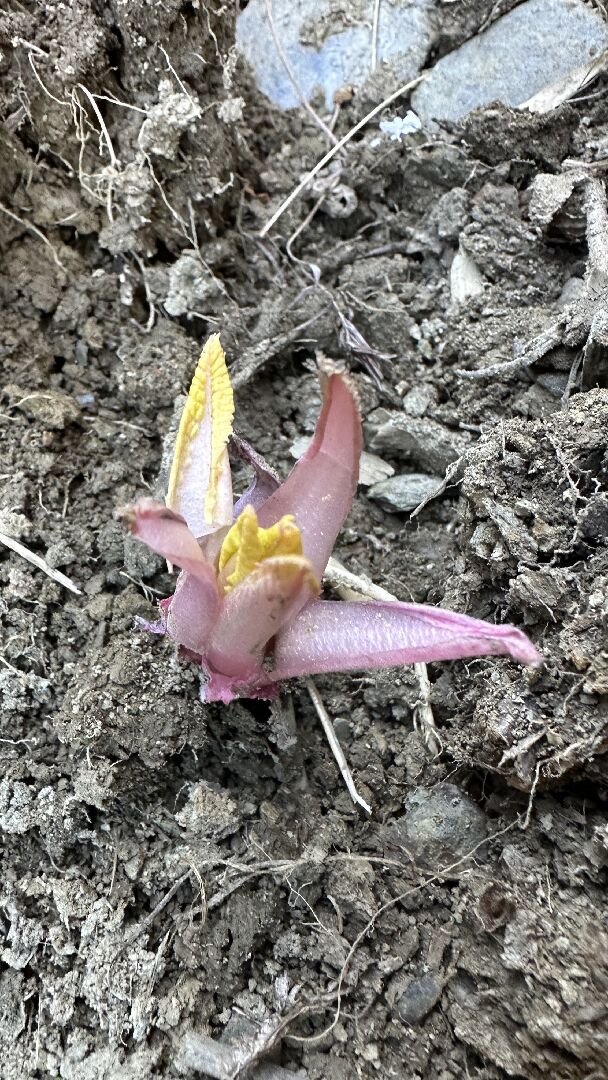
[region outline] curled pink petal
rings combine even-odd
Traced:
[[[291,677],[325,672],[382,667],[486,655],[509,655],[524,664],[538,666],[542,658],[524,633],[511,625],[495,625],[447,610],[398,602],[312,601],[278,635],[275,646],[275,667],[270,677],[279,680]]]
[[[133,535],[173,564],[180,566],[184,572],[179,576],[175,593],[169,600],[161,602],[162,618],[169,636],[180,645],[196,653],[203,653],[213,625],[219,613],[220,601],[214,570],[205,558],[198,542],[190,531],[184,519],[163,505],[149,498],[117,513],[127,522]]]
[[[260,454],[259,455],[248,442],[233,431],[229,441],[230,451],[238,458],[253,468],[255,477],[249,487],[237,501],[233,510],[233,518],[235,521],[246,505],[251,505],[257,512],[263,504],[277,489],[280,485],[280,479]]]
[[[282,485],[262,506],[258,514],[260,526],[269,527],[286,514],[293,514],[301,531],[304,555],[309,559],[316,574],[321,576],[329,559],[334,543],[349,510],[356,490],[362,444],[361,421],[354,391],[348,378],[344,374],[334,373],[324,377],[324,403],[311,445]]]
[[[205,655],[211,669],[222,674],[252,681],[270,681],[263,674],[261,666],[267,644],[279,630],[318,590],[318,585],[312,574],[309,562],[300,556],[281,556],[264,560],[225,596],[220,616],[212,632]]]
[[[115,515],[126,524],[133,535],[147,545],[150,549],[163,556],[168,562],[207,580],[214,578],[213,572],[203,555],[200,545],[189,529],[183,517],[173,512],[163,504],[153,499],[143,499],[137,503],[118,510]]]

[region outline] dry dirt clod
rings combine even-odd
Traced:
[[[588,170],[574,167],[560,176],[539,175],[532,187],[530,214],[533,221],[545,226],[554,223],[571,199],[576,188],[581,190],[588,254],[583,288],[557,319],[540,334],[524,346],[513,360],[474,371],[458,371],[462,377],[477,379],[518,372],[530,367],[564,344],[569,350],[582,350],[571,358],[569,377],[562,396],[565,401],[576,388],[587,388],[604,379],[607,367],[606,355],[608,350],[608,319],[606,312],[608,289],[608,212],[605,184]]]

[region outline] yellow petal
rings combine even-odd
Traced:
[[[233,586],[255,567],[260,560],[262,552],[257,521],[257,516],[252,506],[248,505],[244,509],[224,539],[220,552],[218,564],[218,569],[227,588]]]
[[[258,525],[256,513],[252,506],[247,505],[226,536],[219,555],[218,569],[226,591],[230,590],[264,560],[281,556],[302,556],[301,535],[292,515],[286,515],[273,525],[265,529]]]
[[[184,517],[195,536],[201,536],[206,531],[205,526],[212,523],[227,524],[231,518],[232,497],[226,444],[231,433],[234,410],[233,394],[223,349],[217,334],[209,338],[204,347],[197,365],[178,429],[166,502],[170,508]]]

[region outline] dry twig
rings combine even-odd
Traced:
[[[38,237],[51,251],[54,261],[59,268],[65,271],[65,267],[57,253],[52,243],[38,227],[32,223],[27,221],[20,217],[4,205],[0,203],[0,211],[13,220]]]
[[[381,0],[374,0],[374,4],[372,22],[372,28],[371,32],[372,40],[371,63],[371,71],[372,73],[376,71],[378,59],[378,41],[379,19],[380,6]]]
[[[334,134],[312,107],[300,85],[290,62],[282,46],[273,17],[272,0],[265,0],[265,7],[271,34],[279,58],[302,106],[311,117],[313,121],[324,133],[332,145],[336,145],[338,141]]]
[[[345,134],[305,176],[284,201],[259,233],[262,238],[266,235],[292,203],[335,155],[371,120],[395,100],[418,85],[426,77],[424,73],[400,87],[376,106]]]
[[[65,575],[51,566],[40,556],[36,554],[15,539],[1,532],[0,533],[0,542],[19,555],[44,572],[48,577],[77,595],[82,595],[81,590]]]
[[[361,944],[370,934],[380,916],[402,902],[409,897],[424,890],[431,885],[441,881],[453,874],[458,867],[466,864],[475,853],[483,846],[512,830],[519,823],[513,820],[508,825],[480,841],[469,851],[448,866],[442,868],[418,885],[408,888],[396,896],[391,898],[378,908],[354,940],[350,948],[340,973],[334,995],[336,999],[336,1010],[332,1021],[321,1033],[311,1036],[304,1036],[300,1037],[292,1035],[293,1040],[302,1043],[314,1044],[323,1040],[333,1031],[340,1017],[344,983],[345,976],[354,955]]]

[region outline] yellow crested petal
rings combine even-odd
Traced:
[[[296,524],[293,515],[285,515],[275,524],[266,529],[258,526],[258,530],[263,551],[262,558],[268,558],[277,556],[302,555],[302,543],[300,530]]]
[[[232,587],[254,568],[260,560],[262,554],[256,513],[252,506],[247,505],[224,539],[220,552],[218,566],[220,574],[224,571],[223,577],[226,588]]]
[[[166,502],[170,508],[184,517],[195,536],[203,535],[211,523],[227,524],[231,516],[232,499],[229,464],[226,449],[227,441],[231,433],[234,410],[233,394],[223,349],[217,334],[210,337],[203,348],[192,382],[180,422],[175,447]]]
[[[219,558],[218,569],[226,591],[231,589],[265,560],[285,556],[302,556],[301,535],[292,515],[285,515],[282,519],[266,529],[259,526],[256,513],[252,506],[247,505],[224,539]]]
[[[300,554],[282,554],[270,557],[260,569],[260,573],[264,573],[267,581],[275,584],[281,593],[288,595],[297,579],[309,590],[312,597],[320,592],[320,585],[313,571],[310,561]]]

